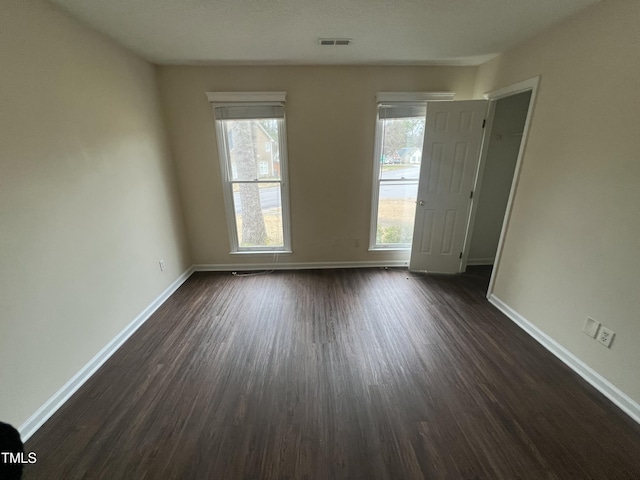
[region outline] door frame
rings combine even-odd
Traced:
[[[461,271],[465,271],[470,248],[471,239],[477,211],[479,197],[481,193],[483,172],[486,162],[490,137],[494,119],[496,102],[501,99],[529,91],[531,92],[526,119],[523,130],[523,134],[519,149],[512,181],[498,243],[495,259],[486,296],[488,299],[493,292],[496,276],[501,258],[506,234],[508,230],[514,199],[519,181],[523,158],[533,114],[541,76],[537,76],[497,90],[485,93],[482,97],[490,101],[485,132],[485,138],[479,162],[471,208],[471,212],[463,252]]]

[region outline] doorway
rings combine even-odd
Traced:
[[[457,116],[455,132],[436,142],[432,136],[425,135],[425,156],[421,169],[418,190],[418,202],[409,269],[434,273],[463,273],[468,265],[493,265],[488,295],[492,292],[518,179],[525,144],[540,77],[534,78],[485,94],[484,101],[444,102]],[[474,180],[468,184],[470,188],[463,199],[464,188],[447,192],[456,194],[450,198],[440,195],[433,198],[427,198],[429,179],[442,177],[440,173],[434,176],[429,166],[435,162],[439,164],[438,171],[452,167],[456,155],[448,159],[441,155],[436,155],[428,142],[437,143],[452,151],[460,145],[464,145],[462,158],[476,158],[475,162],[465,160],[462,164],[469,164],[462,171],[472,172]],[[434,109],[429,104],[427,110],[427,125],[438,125],[438,116],[448,119],[440,105]],[[482,146],[480,150],[460,136],[466,129],[472,136],[480,135]],[[447,218],[452,218],[449,229],[435,229],[438,212],[444,214],[445,227]],[[476,123],[475,104],[480,109],[489,100],[485,120],[481,119],[481,125]],[[442,245],[457,244],[460,248],[440,248],[432,249],[434,236]],[[432,189],[436,193],[448,193],[439,187]],[[484,197],[483,208],[478,217],[480,201]],[[426,221],[431,210],[433,221]],[[456,182],[449,182],[445,180],[444,184],[451,185]],[[425,222],[419,223],[421,217],[425,217]],[[474,250],[471,256],[472,240]],[[468,124],[469,128],[459,127]],[[485,185],[484,178],[486,172],[487,178]]]
[[[487,298],[492,294],[500,262],[504,241],[508,227],[518,183],[523,157],[533,113],[540,77],[538,76],[501,89],[486,93],[484,97],[490,101],[489,113],[487,123],[487,140],[484,144],[477,175],[476,184],[476,199],[472,204],[468,232],[468,240],[465,244],[465,255],[461,270],[465,272],[469,256],[472,238],[475,234],[476,216],[480,201],[485,188],[484,180],[485,168],[491,143],[491,137],[502,142],[504,138],[504,133],[501,138],[493,135],[500,135],[500,122],[496,123],[496,109],[498,102],[523,94],[527,95],[519,99],[523,102],[515,110],[519,112],[515,116],[526,117],[521,132],[513,130],[513,137],[520,140],[513,142],[519,144],[515,156],[515,164],[511,178],[507,176],[503,181],[503,189],[508,184],[509,191],[505,207],[503,211],[499,236],[494,258],[489,264],[492,268],[487,294]],[[508,120],[510,114],[504,111],[500,115]],[[495,133],[493,127],[495,123],[497,125]],[[528,96],[528,102],[522,100]],[[513,162],[513,151],[510,156]],[[481,224],[478,229],[483,229]],[[513,103],[519,103],[515,99]],[[501,105],[509,105],[508,102]]]
[[[488,144],[482,174],[481,190],[477,197],[477,207],[473,229],[470,234],[468,253],[467,266],[482,265],[493,266],[495,259],[510,192],[521,144],[532,91],[526,91],[496,100],[492,126],[487,138]]]

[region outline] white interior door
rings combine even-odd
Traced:
[[[422,163],[420,173],[410,265],[410,270],[437,273],[459,273],[462,254],[470,210],[471,195],[479,161],[483,136],[483,125],[488,104],[486,100],[452,101],[428,102]]]

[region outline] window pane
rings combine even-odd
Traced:
[[[402,244],[407,246],[411,245],[412,240],[418,183],[416,182],[407,183],[403,182],[381,182],[379,189],[379,196],[376,241],[376,245],[381,245]]]
[[[408,117],[406,118],[386,119],[382,120],[382,145],[380,163],[380,179],[409,179],[418,180],[422,155],[425,121],[425,117]]]
[[[280,180],[280,164],[278,142],[279,119],[261,119],[259,120],[226,120],[222,121],[226,135],[230,166],[228,170],[232,173],[232,180],[248,181],[255,180]]]
[[[281,192],[281,185],[277,183],[237,183],[232,186],[237,229],[238,242],[240,247],[283,247],[283,226]]]

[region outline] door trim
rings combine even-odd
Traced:
[[[495,104],[497,100],[528,91],[531,91],[531,95],[526,119],[523,131],[523,135],[518,154],[511,186],[501,230],[493,268],[486,296],[489,298],[493,292],[503,250],[504,240],[508,229],[513,207],[513,202],[519,181],[523,158],[527,142],[541,76],[537,76],[527,80],[499,89],[485,93],[482,97],[490,101],[490,117],[487,122],[486,138],[490,135],[495,111]],[[479,197],[481,186],[481,173],[486,161],[487,150],[483,149],[479,163],[479,173],[477,177],[477,183],[474,189],[474,200]],[[465,250],[463,256],[464,265],[463,272],[466,265],[470,244],[465,244]],[[473,201],[472,205],[472,223],[474,220],[477,208],[477,202]],[[473,228],[473,222],[469,227]]]

